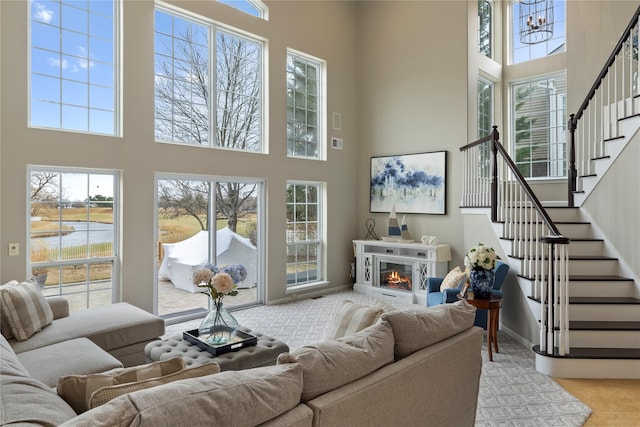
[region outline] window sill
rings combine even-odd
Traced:
[[[285,294],[286,295],[294,294],[300,292],[304,292],[321,288],[329,286],[331,282],[325,281],[318,281],[316,282],[306,283],[304,284],[287,287]]]

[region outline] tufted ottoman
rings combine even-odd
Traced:
[[[183,339],[182,336],[176,336],[147,344],[144,350],[147,363],[166,359],[178,356],[184,359],[186,365],[198,365],[213,361],[217,362],[223,371],[234,370],[239,370],[271,365],[275,365],[278,355],[289,351],[289,347],[283,342],[243,327],[238,328],[257,337],[257,345],[246,347],[233,352],[226,353],[216,357]]]

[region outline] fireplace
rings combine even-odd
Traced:
[[[413,269],[413,262],[404,262],[400,260],[387,260],[383,258],[378,258],[378,287],[410,292],[412,291]]]

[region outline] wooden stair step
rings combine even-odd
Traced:
[[[540,351],[540,346],[535,344],[533,351],[541,355],[562,358],[587,359],[640,359],[640,349],[628,348],[583,348],[579,347],[575,348],[570,348],[570,353],[562,356],[559,353],[557,348],[554,348],[553,354],[547,354]]]
[[[633,279],[627,277],[615,275],[569,275],[569,282],[590,281],[596,282],[599,281],[607,282],[608,281],[616,282],[623,281],[633,281]],[[517,277],[532,281],[536,279],[535,277],[530,277],[519,274],[518,273]]]
[[[569,304],[640,304],[640,299],[635,298],[631,297],[569,297]]]
[[[640,331],[640,321],[569,321],[569,330],[595,331]]]

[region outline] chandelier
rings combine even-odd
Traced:
[[[549,40],[553,35],[554,8],[553,4],[553,0],[521,0],[519,7],[519,21],[520,41],[524,44],[535,44]]]

